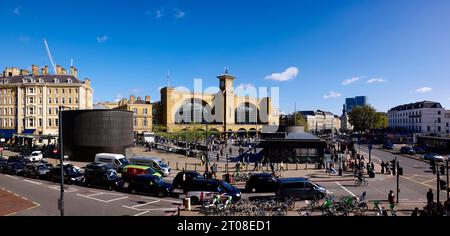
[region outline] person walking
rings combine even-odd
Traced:
[[[427,200],[427,204],[430,205],[432,204],[434,199],[434,195],[432,189],[430,188],[426,195]]]
[[[216,156],[217,162],[221,161],[220,160],[220,156],[218,152]]]
[[[215,163],[214,162],[212,166],[211,164],[211,173],[213,177],[214,175],[214,178],[217,178],[216,171],[217,173],[217,164]]]
[[[270,166],[272,174],[275,175],[275,170],[274,163],[272,162],[270,162],[269,166]]]
[[[371,168],[371,170],[375,172],[375,167],[374,162],[371,162],[371,166],[370,164]]]
[[[413,211],[411,215],[412,216],[418,216],[419,212],[419,208],[417,206]]]
[[[279,171],[282,172],[284,172],[285,171],[284,166],[283,160],[282,162],[281,160],[280,165]]]
[[[391,189],[388,195],[388,201],[391,206],[395,204],[395,195],[393,191]]]
[[[255,162],[253,171],[255,171],[259,170],[259,162],[257,159]]]

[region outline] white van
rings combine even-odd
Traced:
[[[100,153],[95,155],[95,162],[98,163],[108,164],[114,167],[119,173],[121,172],[120,170],[125,166],[129,164],[129,163],[125,156],[121,154],[120,154]]]
[[[41,151],[34,151],[29,155],[31,156],[27,156],[26,159],[27,159],[34,162],[35,161],[39,161],[43,159],[43,155]]]
[[[131,164],[135,165],[139,165],[151,167],[153,169],[164,176],[168,176],[171,172],[171,168],[164,162],[159,158],[157,157],[151,157],[137,156],[129,159]]]

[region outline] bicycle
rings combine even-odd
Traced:
[[[362,186],[366,186],[368,185],[368,181],[365,179],[359,180],[361,179],[356,179],[354,183],[355,186],[358,187]]]

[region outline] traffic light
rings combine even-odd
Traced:
[[[436,174],[436,169],[435,160],[433,159],[431,160],[430,161],[430,169],[432,170],[433,174]]]
[[[445,175],[445,166],[440,166],[440,173],[441,175]]]
[[[395,160],[391,160],[393,161],[389,161],[391,162],[390,167],[393,173],[393,175],[396,175],[396,165]]]
[[[447,184],[445,180],[440,180],[440,189],[442,190],[446,190],[447,188]]]
[[[403,168],[402,167],[398,167],[398,175],[402,176],[403,174]]]

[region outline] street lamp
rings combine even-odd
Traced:
[[[59,106],[59,126],[58,128],[59,132],[59,136],[60,156],[60,163],[61,175],[60,194],[60,198],[58,203],[58,207],[62,216],[64,216],[64,167],[63,163],[64,159],[63,142],[63,131],[62,127],[63,123],[62,118],[62,110],[65,108],[70,108],[63,106]]]

